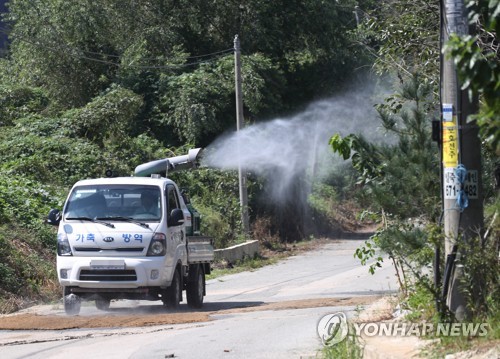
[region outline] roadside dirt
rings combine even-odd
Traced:
[[[211,321],[211,315],[222,314],[229,314],[270,310],[280,310],[335,306],[347,306],[366,305],[381,298],[378,296],[361,296],[359,297],[332,298],[297,300],[280,302],[264,303],[256,305],[220,309],[216,310],[193,312],[185,311],[174,313],[162,313],[163,308],[159,306],[144,308],[142,313],[129,314],[133,309],[118,309],[98,315],[87,316],[83,315],[75,316],[66,316],[60,309],[45,305],[36,307],[27,312],[0,316],[0,330],[58,330],[88,328],[113,328],[142,327]]]
[[[0,329],[5,330],[60,330],[86,328],[130,327],[136,327],[188,323],[210,321],[208,313],[167,313],[165,314],[125,315],[79,316],[68,316],[50,315],[28,314],[22,314],[10,316],[4,316],[0,318]]]

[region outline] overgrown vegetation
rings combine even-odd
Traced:
[[[402,308],[409,311],[407,320],[440,322],[456,320],[446,309],[442,291],[442,276],[444,272],[444,237],[442,230],[440,202],[439,165],[439,156],[436,145],[431,143],[429,132],[432,119],[439,116],[438,90],[436,80],[439,76],[435,68],[438,47],[426,41],[436,37],[437,31],[427,32],[435,25],[428,26],[423,23],[424,14],[438,15],[434,4],[403,1],[386,1],[374,12],[366,14],[363,43],[369,47],[375,42],[378,46],[371,50],[376,54],[375,69],[382,73],[393,73],[399,80],[400,90],[389,96],[384,104],[377,106],[383,127],[397,135],[398,144],[389,146],[373,144],[356,135],[344,136],[334,135],[330,142],[333,150],[351,161],[358,174],[358,183],[364,186],[356,195],[371,212],[378,213],[382,225],[375,235],[356,251],[355,255],[374,272],[382,263],[381,250],[387,253],[396,270],[402,291],[400,300]],[[457,264],[463,265],[464,273],[461,284],[467,298],[468,320],[477,323],[485,322],[492,325],[487,338],[457,337],[439,337],[441,345],[436,350],[439,356],[476,345],[485,340],[498,341],[498,305],[500,301],[498,275],[499,268],[498,253],[500,233],[498,184],[498,143],[500,136],[495,109],[498,104],[498,45],[497,32],[500,21],[500,3],[485,1],[468,1],[470,23],[477,27],[479,35],[463,37],[453,36],[444,49],[454,59],[465,88],[469,88],[471,96],[480,96],[480,114],[471,117],[480,127],[483,140],[482,156],[483,186],[486,230],[466,237],[466,241],[462,240]],[[404,13],[397,10],[402,5],[409,7]],[[400,41],[402,37],[419,41]],[[383,8],[391,6],[393,11]]]
[[[469,24],[475,28],[475,35],[469,35],[462,37],[453,34],[445,48],[457,64],[457,70],[462,82],[466,85],[470,96],[480,96],[481,104],[479,113],[471,118],[479,124],[482,136],[486,144],[496,155],[500,157],[500,103],[498,99],[500,95],[500,90],[498,84],[500,80],[500,72],[498,48],[498,35],[500,31],[499,3],[495,1],[478,0],[480,1],[467,1]]]
[[[334,345],[330,346],[325,346],[321,353],[321,357],[327,359],[359,359],[363,358],[363,347],[361,343],[359,338],[356,336],[354,327],[350,327],[349,332],[345,339],[338,343]]]

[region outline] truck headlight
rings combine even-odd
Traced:
[[[64,233],[59,233],[57,236],[57,254],[60,256],[72,256],[72,253],[70,245],[68,239],[67,235]]]
[[[147,256],[161,256],[165,255],[166,251],[166,238],[165,234],[161,233],[155,233],[152,239],[148,249]]]

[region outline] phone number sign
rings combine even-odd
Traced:
[[[477,199],[479,190],[478,185],[478,170],[468,170],[465,180],[463,184],[460,183],[455,173],[455,168],[444,168],[444,199],[454,199],[458,198],[459,192],[463,189],[467,195],[469,199]]]

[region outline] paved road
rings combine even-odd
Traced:
[[[223,358],[302,358],[313,357],[322,346],[316,332],[316,324],[323,315],[342,311],[352,318],[358,308],[355,302],[369,304],[373,295],[384,295],[395,292],[397,288],[393,270],[389,262],[373,276],[353,258],[353,252],[362,242],[358,240],[331,241],[320,249],[292,257],[278,263],[255,271],[230,275],[208,281],[204,311],[210,311],[212,320],[207,322],[136,328],[77,329],[61,331],[0,331],[0,354],[2,358],[94,358]],[[91,307],[84,307],[81,312],[92,311]]]

